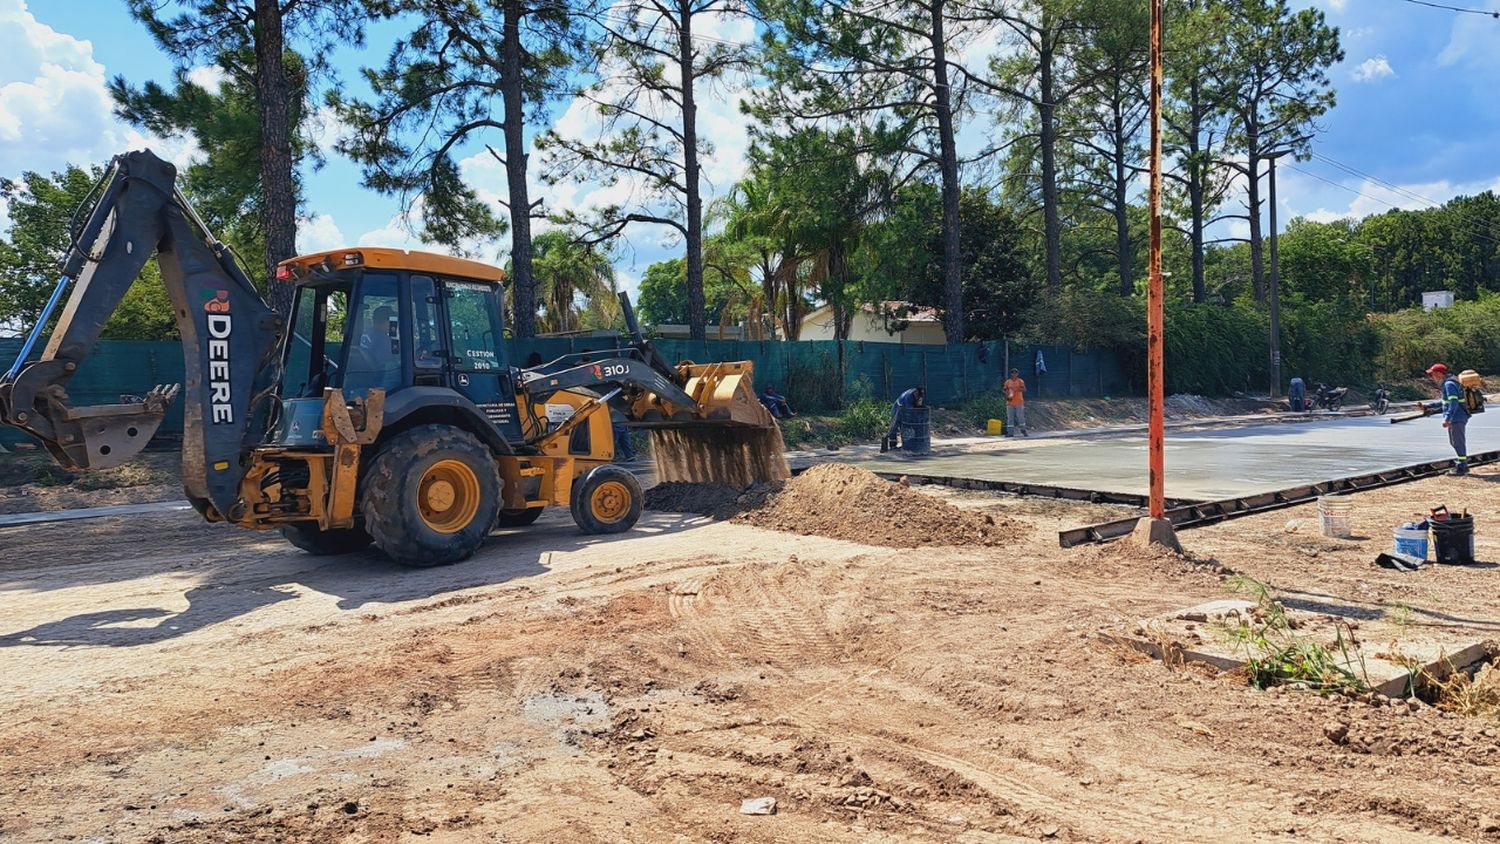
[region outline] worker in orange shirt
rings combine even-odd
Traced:
[[[1021,436],[1028,436],[1025,415],[1025,401],[1026,383],[1020,376],[1019,369],[1011,369],[1009,378],[1004,382],[1003,387],[1007,402],[1007,434],[1014,437],[1018,431]]]

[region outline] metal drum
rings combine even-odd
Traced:
[[[929,407],[903,407],[900,414],[901,450],[916,454],[925,454],[930,453]]]

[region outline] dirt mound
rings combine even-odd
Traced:
[[[649,510],[707,515],[720,519],[729,519],[739,511],[736,501],[743,494],[741,489],[726,484],[694,483],[679,481],[668,481],[657,484],[645,492],[644,507]]]
[[[773,489],[752,488],[738,501],[745,509],[734,521],[776,530],[893,547],[964,545],[1004,545],[1017,540],[1030,529],[1021,523],[959,508],[898,483],[886,481],[866,470],[842,464],[822,464]],[[763,495],[764,501],[752,501]]]

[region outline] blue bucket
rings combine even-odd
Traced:
[[[1398,555],[1423,560],[1427,559],[1429,546],[1429,537],[1426,521],[1417,523],[1408,523],[1393,531],[1394,547],[1394,553]]]

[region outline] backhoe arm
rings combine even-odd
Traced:
[[[115,467],[139,453],[157,429],[178,386],[158,386],[142,402],[84,407],[71,406],[66,387],[148,259],[156,256],[182,339],[186,382],[182,478],[190,500],[203,513],[227,514],[237,501],[243,452],[262,438],[267,425],[266,400],[276,383],[280,322],[233,259],[227,247],[214,238],[175,187],[175,168],[144,149],[115,157],[97,199],[64,258],[58,287],[14,364],[0,379],[0,421],[25,429],[40,439],[57,461],[70,468],[93,469]],[[69,281],[72,285],[66,304],[40,356],[31,354]]]

